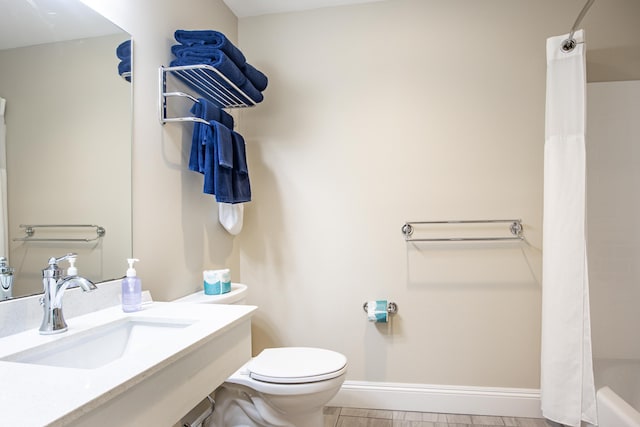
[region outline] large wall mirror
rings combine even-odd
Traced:
[[[96,282],[121,277],[126,270],[126,259],[132,254],[131,205],[131,83],[119,75],[116,47],[130,38],[128,34],[78,0],[3,0],[0,5],[0,103],[4,103],[4,117],[0,117],[0,128],[4,125],[5,131],[0,130],[0,198],[5,208],[0,210],[0,256],[7,257],[9,266],[14,269],[12,297],[19,297],[42,292],[41,272],[50,257],[76,251],[79,274]],[[27,229],[26,225],[41,226]],[[104,236],[97,236],[103,228]],[[78,225],[97,227],[74,227]]]

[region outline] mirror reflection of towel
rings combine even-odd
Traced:
[[[118,67],[118,73],[122,76],[129,82],[131,82],[131,74],[132,70],[131,65],[132,61],[131,56],[131,41],[130,39],[123,42],[117,46],[116,51],[116,55],[120,60]]]

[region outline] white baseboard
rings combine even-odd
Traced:
[[[450,386],[358,381],[345,381],[337,395],[329,402],[329,406],[375,409],[480,415],[542,418],[540,407],[540,391],[536,389],[504,388],[461,386]]]

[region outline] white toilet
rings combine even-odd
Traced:
[[[267,348],[248,362],[232,375],[215,392],[215,410],[205,424],[208,427],[255,427],[320,427],[324,426],[323,415],[323,408],[339,390],[345,379],[347,367],[347,360],[345,356],[334,351],[324,349],[304,347]],[[246,298],[247,286],[233,283],[231,295],[224,298],[224,302],[219,302],[222,298],[216,298],[199,292],[176,301],[189,302],[242,304]]]

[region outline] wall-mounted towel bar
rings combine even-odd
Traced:
[[[520,219],[509,219],[505,220],[462,220],[440,221],[429,221],[407,222],[402,226],[402,231],[406,241],[417,242],[436,242],[465,241],[469,242],[476,241],[499,241],[520,240],[524,240],[522,223]],[[414,225],[448,225],[453,224],[474,225],[480,225],[503,224],[509,224],[508,230],[511,236],[499,237],[476,236],[468,237],[446,237],[424,238],[413,238]]]
[[[223,108],[240,108],[253,106],[257,103],[247,95],[215,68],[207,65],[191,65],[187,66],[159,67],[159,117],[162,124],[170,122],[192,121],[208,123],[204,120],[194,117],[183,117],[167,118],[167,97],[183,97],[198,103],[198,97],[204,98]],[[196,95],[192,95],[181,91],[167,92],[167,74],[173,74],[185,83]]]
[[[21,238],[14,238],[13,241],[26,241],[49,242],[90,242],[98,240],[106,235],[106,231],[104,227],[90,224],[51,224],[25,225],[22,224],[18,227],[25,229],[26,236]],[[88,238],[62,238],[57,237],[41,238],[34,237],[36,228],[94,228],[96,233],[96,237]]]

